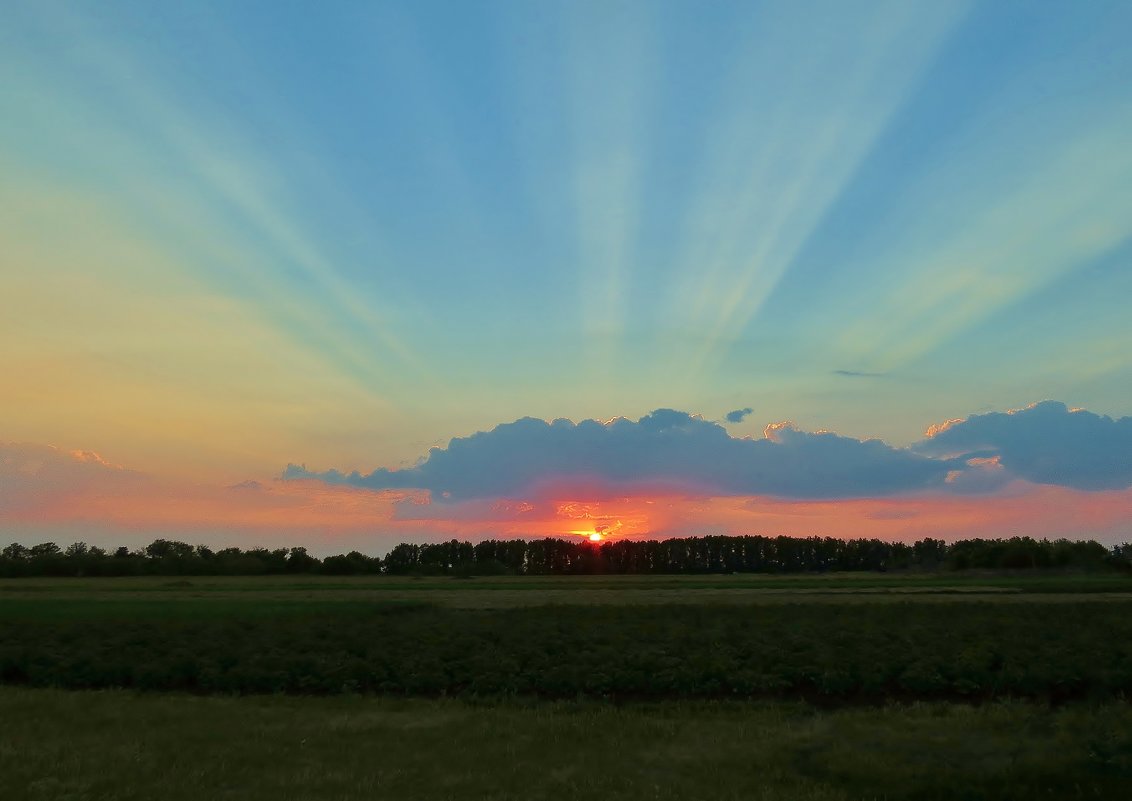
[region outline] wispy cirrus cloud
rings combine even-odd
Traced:
[[[342,538],[372,535],[375,526],[384,522],[392,531],[396,504],[414,493],[381,493],[309,482],[245,481],[230,486],[186,481],[180,478],[146,473],[118,466],[97,453],[33,443],[0,443],[0,540],[27,543],[44,539],[108,545],[138,545],[161,536],[226,545],[309,544],[317,547],[330,535]],[[400,526],[412,530],[413,523]]]
[[[134,490],[145,479],[142,475],[111,463],[95,452],[79,450],[68,451],[52,446],[33,443],[0,443],[0,517],[15,517],[27,514],[33,516],[41,510],[65,503],[70,499],[94,490],[105,496]]]

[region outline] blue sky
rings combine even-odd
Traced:
[[[95,450],[139,469],[220,482],[270,475],[290,462],[365,472],[414,464],[433,446],[519,418],[637,418],[665,406],[720,420],[731,410],[754,409],[730,431],[751,436],[777,420],[907,447],[933,422],[1052,399],[1116,418],[1132,413],[1132,327],[1125,310],[1132,286],[1132,5],[1120,2],[735,2],[89,3],[8,2],[0,12],[0,152],[4,306],[0,368],[22,379],[0,406],[7,440]]]

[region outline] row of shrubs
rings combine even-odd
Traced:
[[[1126,696],[1132,692],[1132,615],[1119,603],[890,603],[780,606],[533,607],[491,611],[450,609],[425,605],[345,605],[244,615],[235,606],[230,616],[132,619],[119,612],[103,616],[87,611],[82,621],[12,616],[0,622],[0,682],[71,688],[125,687],[205,693],[328,693],[357,692],[421,695],[535,695],[551,697],[595,696],[621,698],[744,697],[810,697],[837,702],[899,698],[960,698],[976,700],[1005,696],[1053,699]]]

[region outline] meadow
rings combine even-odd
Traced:
[[[0,760],[0,796],[16,798],[801,798],[1119,798],[1132,780],[1132,579],[1121,574],[1030,573],[898,574],[417,578],[386,576],[152,577],[0,580]]]
[[[542,703],[401,699],[348,696],[309,698],[280,696],[210,697],[116,691],[78,692],[0,688],[0,797],[25,801],[96,799],[195,801],[199,799],[387,799],[399,801],[450,799],[581,801],[615,799],[847,801],[851,799],[1124,799],[1132,771],[1132,710],[1126,704],[1047,706],[1019,701],[984,705],[924,704],[823,710],[807,704],[685,701],[624,705],[579,701]]]

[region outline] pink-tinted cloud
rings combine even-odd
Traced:
[[[93,494],[110,495],[132,491],[145,481],[144,476],[108,462],[96,453],[79,450],[67,451],[52,446],[28,443],[0,443],[0,518],[18,519],[23,515],[35,516],[47,510],[67,503],[74,498]]]
[[[250,481],[234,486],[189,483],[136,472],[112,464],[96,454],[28,444],[4,444],[0,446],[0,536],[7,532],[10,537],[51,536],[52,532],[92,542],[109,538],[133,542],[172,532],[214,541],[219,537],[243,539],[251,537],[297,541],[314,536],[373,532],[375,524],[392,518],[393,505],[407,493],[377,493],[310,482]]]

